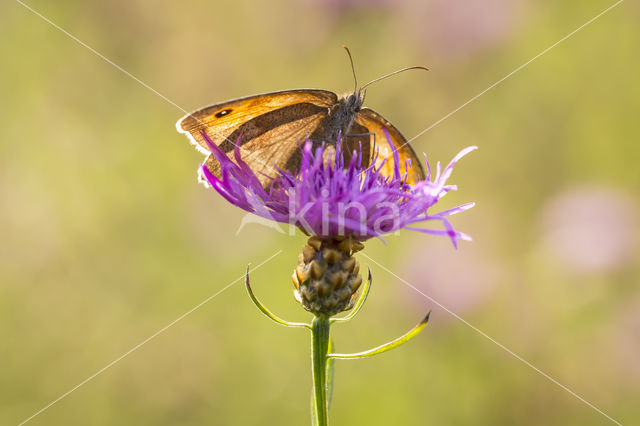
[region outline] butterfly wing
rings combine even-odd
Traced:
[[[368,108],[362,108],[356,116],[354,125],[351,132],[356,128],[359,134],[365,133],[369,133],[367,143],[370,148],[371,156],[374,157],[377,151],[376,166],[380,167],[383,160],[387,159],[380,169],[383,175],[389,176],[393,174],[396,163],[393,154],[394,149],[398,151],[399,162],[398,166],[402,174],[407,173],[406,183],[413,184],[425,178],[425,174],[420,161],[413,149],[407,142],[406,138],[400,133],[398,129],[378,113]],[[389,140],[386,136],[383,129],[386,129],[389,135]],[[410,167],[407,167],[407,160],[410,161]]]
[[[265,187],[272,181],[268,178],[277,176],[276,167],[287,170],[294,170],[299,164],[299,142],[315,131],[329,113],[329,108],[337,103],[337,95],[329,91],[310,89],[282,91],[233,100],[203,108],[185,116],[177,124],[177,130],[187,135],[200,151],[210,153],[201,133],[204,130],[211,140],[215,143],[226,153],[230,154],[238,143],[242,158],[259,177]],[[214,175],[220,176],[219,162],[210,154],[205,163]]]

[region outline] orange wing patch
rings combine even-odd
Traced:
[[[393,175],[396,164],[393,154],[393,148],[398,151],[399,161],[398,166],[402,174],[407,173],[406,183],[413,184],[425,178],[425,174],[421,162],[412,148],[407,142],[405,137],[387,120],[379,114],[368,108],[363,108],[356,116],[356,123],[367,128],[371,134],[371,155],[374,156],[377,150],[376,166],[379,167],[386,158],[386,160],[380,171],[386,176]],[[389,134],[389,140],[383,130],[386,129]],[[407,161],[410,161],[410,168],[407,167]]]

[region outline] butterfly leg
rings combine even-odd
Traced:
[[[375,142],[376,134],[373,132],[370,132],[366,133],[362,133],[350,134],[346,134],[345,137],[346,138],[356,137],[357,138],[365,136],[373,136],[373,143],[375,144],[376,140]]]
[[[367,160],[364,166],[369,166],[373,161],[376,151],[376,132],[362,132],[364,133],[345,134],[345,154],[348,152],[349,154],[345,156],[345,159],[350,158],[351,154],[354,150],[362,152],[363,158]],[[357,138],[349,142],[346,138]],[[369,155],[365,155],[368,151]]]

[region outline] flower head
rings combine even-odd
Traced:
[[[435,213],[429,211],[447,192],[457,188],[447,182],[457,161],[477,147],[469,147],[461,151],[443,170],[439,162],[433,177],[428,162],[426,177],[412,185],[406,183],[406,172],[401,174],[399,152],[389,143],[393,150],[394,172],[388,176],[381,172],[388,159],[373,158],[370,166],[363,166],[362,152],[354,152],[349,162],[345,163],[342,140],[338,140],[337,145],[327,144],[316,146],[308,139],[300,147],[302,157],[299,171],[278,170],[279,175],[272,179],[268,188],[264,188],[258,177],[240,156],[239,140],[234,150],[234,163],[203,131],[202,135],[221,167],[220,177],[215,176],[205,165],[201,165],[201,173],[216,191],[233,204],[249,212],[273,221],[295,225],[309,235],[325,238],[348,237],[356,241],[361,241],[397,231],[404,228],[430,234],[448,236],[456,248],[458,239],[471,240],[466,234],[456,231],[448,220],[449,216],[472,207],[473,202]],[[416,227],[417,223],[439,221],[444,229],[437,229]],[[411,163],[406,163],[407,170],[411,169]]]

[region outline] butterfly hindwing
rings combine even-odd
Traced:
[[[394,149],[398,151],[399,163],[398,164],[401,174],[407,173],[406,183],[414,184],[425,177],[424,171],[416,154],[405,138],[396,127],[378,113],[368,108],[362,108],[356,116],[355,123],[366,129],[370,136],[371,157],[376,157],[376,165],[379,167],[386,158],[385,162],[381,167],[382,174],[387,176],[393,174],[396,163],[393,154]],[[387,130],[389,136],[388,140],[383,129]],[[411,167],[407,169],[407,160],[410,161]]]

